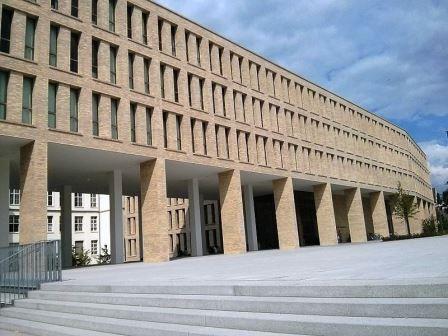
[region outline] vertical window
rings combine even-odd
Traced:
[[[14,12],[11,9],[4,7],[2,9],[1,25],[0,42],[0,51],[2,52],[9,53],[10,51],[11,26]]]
[[[91,19],[92,23],[96,25],[97,24],[98,8],[98,0],[92,0],[91,17]]]
[[[110,46],[110,82],[114,84],[116,84],[116,64],[117,52],[117,48],[113,46]]]
[[[200,49],[202,41],[202,39],[200,37],[196,36],[196,49],[197,65],[200,66],[201,66],[201,53]]]
[[[204,110],[204,96],[203,94],[205,81],[204,79],[200,79],[199,82],[200,87],[199,90],[200,99],[201,109]]]
[[[98,221],[97,216],[92,216],[90,219],[90,230],[91,232],[95,232],[98,231]]]
[[[178,81],[179,79],[179,75],[180,71],[178,69],[174,69],[173,71],[174,79],[174,98],[175,102],[179,102],[179,85]]]
[[[171,47],[172,55],[175,56],[176,54],[176,39],[177,27],[173,25],[171,25]]]
[[[134,89],[134,61],[135,55],[131,53],[129,53],[128,56],[128,64],[129,82],[129,87],[130,89]]]
[[[133,6],[128,4],[127,9],[127,36],[132,39],[132,22]]]
[[[51,0],[51,8],[57,10],[58,10],[58,0]]]
[[[109,0],[109,30],[113,32],[115,32],[115,16],[116,4],[116,0]]]
[[[202,124],[202,129],[203,151],[204,155],[208,155],[207,148],[207,126],[208,128],[207,122],[203,121]]]
[[[83,200],[82,193],[75,193],[74,196],[74,206],[77,207],[82,207],[83,205]]]
[[[164,98],[165,98],[165,78],[164,80],[166,66],[162,64],[160,68],[160,75],[161,93],[161,97]]]
[[[83,253],[84,250],[83,245],[83,241],[75,241],[75,252],[76,254]]]
[[[152,119],[152,112],[151,108],[147,107],[146,110],[146,131],[147,145],[152,145],[152,122],[151,117]]]
[[[159,18],[158,23],[158,38],[159,46],[159,50],[163,50],[162,36],[162,32],[163,20],[160,20]]]
[[[180,115],[176,115],[176,135],[177,149],[180,150],[181,150],[182,146],[181,136],[181,132],[182,116]]]
[[[148,44],[148,37],[147,32],[148,26],[147,28],[148,22],[148,13],[142,12],[142,40],[144,44]]]
[[[95,137],[99,135],[99,111],[100,95],[93,93],[92,96],[92,133]]]
[[[34,79],[30,77],[23,77],[23,85],[22,106],[22,122],[28,124],[32,124],[32,107]]]
[[[16,189],[12,189],[11,191],[10,189],[9,200],[10,205],[20,205],[20,190]]]
[[[57,66],[57,43],[59,31],[59,27],[52,25],[50,27],[50,36],[49,57],[49,65],[53,66]]]
[[[136,116],[137,104],[133,103],[131,103],[130,108],[130,114],[131,132],[131,142],[136,142]]]
[[[47,216],[47,231],[50,233],[54,232],[53,231],[53,216]]]
[[[79,232],[83,231],[83,217],[81,216],[75,216],[75,232]]]
[[[78,17],[79,1],[80,0],[71,0],[71,15],[75,17]]]
[[[168,114],[169,113],[165,112],[163,114],[163,128],[164,144],[164,148],[167,148],[168,143],[167,130],[167,124]]]
[[[90,207],[92,208],[96,208],[97,206],[97,195],[95,194],[90,194]]]
[[[56,128],[56,101],[58,85],[55,83],[49,83],[48,92],[48,127],[51,128]]]
[[[116,99],[111,99],[111,135],[112,139],[118,139],[118,100]]]
[[[145,93],[150,93],[150,76],[149,72],[150,68],[150,60],[148,59],[144,59],[144,85]]]
[[[78,132],[78,125],[79,105],[79,90],[77,89],[71,88],[70,91],[70,131],[73,132]]]
[[[98,78],[98,62],[99,44],[100,44],[99,40],[92,39],[92,77],[94,78]]]
[[[19,233],[19,215],[9,215],[9,232],[12,233]]]
[[[0,71],[0,119],[4,120],[6,119],[7,103],[7,93],[9,78],[9,73],[5,71]]]
[[[78,48],[80,35],[78,33],[72,32],[71,31],[70,48],[70,71],[78,73]]]
[[[51,206],[50,207],[54,205],[53,202],[53,194],[52,192],[48,192],[47,195],[47,206]]]
[[[26,21],[25,42],[25,46],[24,57],[27,59],[33,60],[34,58],[35,32],[36,26],[36,19],[29,17],[27,17]]]
[[[226,148],[226,152],[227,158],[230,158],[230,153],[229,142],[230,128],[227,128],[226,126],[225,131]]]

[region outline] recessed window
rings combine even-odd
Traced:
[[[79,7],[79,0],[71,0],[71,15],[75,17],[78,17]]]
[[[113,32],[115,32],[115,18],[116,4],[116,0],[109,0],[109,30]]]
[[[9,78],[9,73],[5,71],[0,71],[0,117],[1,121],[6,119],[7,105],[7,93]]]
[[[134,6],[128,4],[127,9],[127,34],[128,38],[132,39],[132,18]]]
[[[19,215],[9,215],[9,233],[19,233]]]
[[[91,247],[90,251],[92,255],[97,255],[98,253],[98,240],[92,240],[91,243]]]
[[[75,193],[74,196],[74,206],[77,207],[82,207],[83,205],[83,200],[82,193]]]
[[[51,83],[50,81],[48,89],[48,127],[51,128],[56,128],[56,107],[57,95],[58,85],[55,83]]]
[[[95,194],[90,194],[90,207],[92,208],[96,208],[97,206],[97,195]]]
[[[145,93],[149,94],[150,92],[150,72],[149,74],[150,68],[150,60],[145,58],[144,61],[144,85]]]
[[[53,224],[53,216],[47,216],[47,231],[50,233],[52,233],[54,229]]]
[[[117,140],[118,138],[118,100],[116,99],[111,99],[111,138]]]
[[[90,231],[93,232],[97,232],[98,230],[98,217],[96,216],[92,216],[90,219]]]
[[[75,223],[74,228],[75,232],[82,232],[83,230],[83,217],[81,216],[75,216]]]
[[[92,42],[92,77],[94,78],[98,78],[98,58],[100,41],[95,39],[93,39]]]
[[[78,132],[78,125],[79,105],[79,89],[71,88],[70,91],[70,131],[73,132]]]
[[[92,97],[92,133],[95,137],[99,135],[99,111],[100,95],[93,92]]]
[[[113,46],[110,46],[110,82],[114,84],[116,84],[116,66],[117,52],[117,48]]]
[[[146,131],[147,145],[152,145],[152,109],[149,107],[147,107],[146,110]]]
[[[10,51],[11,28],[14,11],[10,9],[3,6],[2,11],[1,23],[0,40],[0,51],[2,52],[9,53]]]
[[[23,77],[23,83],[22,106],[22,123],[28,124],[32,124],[32,110],[33,96],[34,78],[28,77]]]
[[[73,32],[71,32],[70,47],[70,71],[78,73],[78,48],[79,44],[80,34]]]
[[[57,66],[57,44],[59,31],[59,27],[57,26],[51,25],[50,28],[50,34],[49,55],[49,65],[53,66]]]
[[[58,10],[59,1],[57,0],[51,0],[51,8],[57,10]]]
[[[133,53],[129,53],[128,56],[128,64],[129,82],[129,87],[130,89],[134,89],[134,62],[135,56]]]
[[[130,108],[130,114],[131,138],[131,142],[136,142],[136,118],[137,104],[133,103],[131,103]]]
[[[34,58],[35,35],[36,25],[36,19],[29,17],[27,17],[26,21],[25,42],[25,47],[24,56],[26,59],[33,60]]]
[[[148,29],[148,13],[142,12],[142,41],[144,44],[148,44],[148,37],[147,33]]]
[[[97,24],[98,10],[98,0],[92,0],[91,17],[91,19],[92,23],[96,25]]]
[[[10,205],[20,205],[20,190],[16,189],[12,189],[11,191],[10,189],[9,200]]]

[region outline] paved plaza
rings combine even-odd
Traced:
[[[404,279],[406,283],[419,282],[448,282],[448,236],[437,237],[388,242],[372,242],[361,244],[349,244],[326,247],[309,247],[288,251],[275,250],[254,252],[240,255],[219,255],[178,259],[168,263],[152,264],[139,263],[98,266],[63,271],[63,279],[74,283],[91,284],[134,284],[162,281],[182,282],[212,281],[217,283],[222,282],[261,281],[277,282],[282,281],[318,283],[323,282],[344,282],[348,281],[401,283]]]

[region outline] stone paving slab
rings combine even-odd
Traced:
[[[265,283],[328,284],[346,284],[350,283],[365,284],[381,284],[448,283],[448,236],[444,236],[389,242],[371,242],[359,244],[346,244],[324,247],[317,246],[301,248],[290,251],[271,250],[254,252],[238,255],[218,255],[179,259],[164,263],[155,264],[135,263],[116,265],[106,265],[67,270],[63,270],[63,279],[74,284],[122,284],[133,285],[158,282],[178,284],[207,282],[222,283],[239,283],[256,281]]]

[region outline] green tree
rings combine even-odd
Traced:
[[[418,212],[418,208],[416,202],[414,202],[414,196],[407,194],[402,187],[401,182],[398,182],[397,193],[394,194],[392,199],[393,209],[393,213],[399,218],[404,220],[407,227],[408,235],[410,235],[410,227],[409,220],[415,216]]]
[[[85,266],[89,265],[91,262],[91,258],[88,250],[84,250],[78,251],[76,250],[75,246],[72,246],[72,265],[76,267]]]

